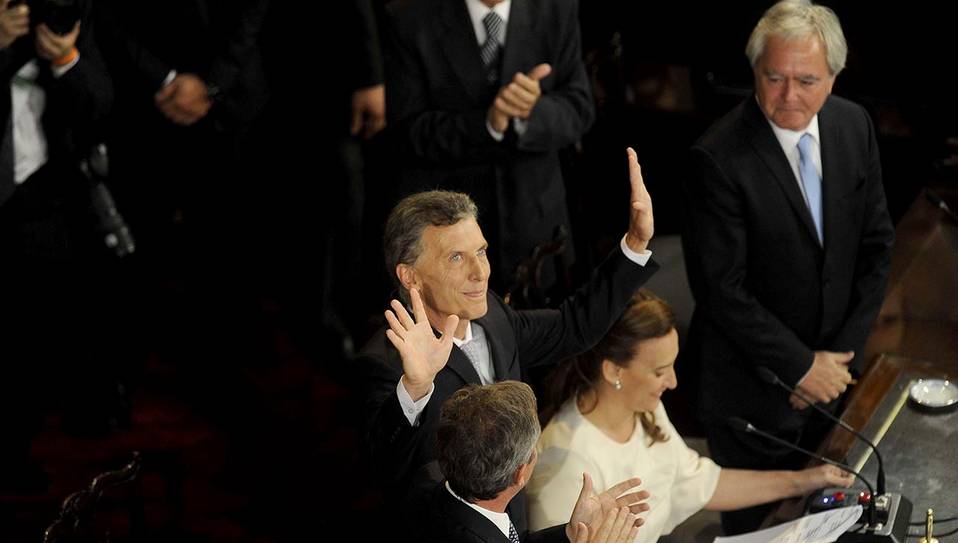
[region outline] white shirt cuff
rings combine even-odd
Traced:
[[[161,88],[166,86],[172,82],[176,77],[178,74],[176,70],[170,70],[170,71],[164,79],[161,85]]]
[[[523,119],[515,118],[513,120],[513,126],[516,133],[519,137],[523,136],[528,129],[528,121]]]
[[[504,133],[495,130],[487,119],[486,126],[487,130],[490,135],[495,141],[499,142],[503,141],[504,137]]]
[[[623,235],[620,244],[621,249],[626,257],[630,260],[641,266],[645,266],[652,255],[651,251],[647,249],[640,253],[631,250],[626,242],[627,235]]]
[[[77,64],[80,58],[79,52],[76,57],[68,63],[64,65],[60,66],[51,66],[51,71],[54,78],[59,78]]]
[[[422,398],[417,401],[413,401],[400,378],[397,388],[397,394],[401,408],[411,426],[417,426],[419,421],[420,416],[434,391],[434,383],[430,385],[428,393]]]

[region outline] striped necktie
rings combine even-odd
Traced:
[[[500,43],[503,29],[503,20],[495,12],[491,11],[483,17],[482,21],[486,31],[486,40],[482,45],[480,49],[480,54],[486,76],[487,83],[494,84],[499,80],[499,65],[501,54],[501,47]]]

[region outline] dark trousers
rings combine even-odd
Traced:
[[[0,305],[0,324],[3,330],[0,348],[0,426],[4,429],[4,446],[0,448],[0,468],[15,465],[28,459],[31,439],[42,426],[44,415],[50,407],[62,407],[65,422],[71,422],[94,411],[107,408],[116,389],[111,343],[103,337],[109,332],[114,297],[108,286],[111,267],[105,251],[98,247],[90,212],[87,182],[72,170],[47,164],[27,179],[0,208],[0,275],[3,279],[3,301]]]

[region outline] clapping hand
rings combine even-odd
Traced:
[[[633,478],[617,484],[598,495],[593,492],[591,476],[584,472],[582,488],[566,529],[566,534],[571,543],[625,542],[634,540],[636,530],[645,522],[635,515],[648,510],[649,506],[644,501],[650,496],[647,491],[625,493],[641,484],[640,478]]]

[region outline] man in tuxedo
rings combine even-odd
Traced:
[[[585,286],[554,310],[515,311],[488,289],[490,266],[486,256],[488,245],[477,222],[478,210],[466,194],[441,191],[426,192],[407,197],[394,208],[385,226],[384,245],[388,269],[393,270],[403,301],[414,303],[420,292],[424,311],[414,320],[401,302],[394,299],[386,315],[389,326],[377,333],[361,352],[358,362],[368,388],[366,398],[366,431],[373,458],[386,483],[402,490],[425,475],[437,458],[436,443],[440,404],[465,385],[520,379],[530,367],[556,363],[587,349],[600,340],[622,312],[630,297],[658,269],[646,247],[653,232],[652,205],[644,186],[635,153],[628,150],[632,189],[629,231]],[[408,330],[441,331],[441,338],[432,338],[434,349],[428,357],[406,356]],[[523,498],[514,505],[525,509]],[[524,523],[524,512],[517,518]]]
[[[569,541],[573,543],[632,542],[642,521],[634,515],[648,509],[646,491],[626,493],[641,482],[636,478],[627,480],[598,495],[593,494],[589,475],[583,474],[583,487],[568,523],[532,533],[518,530],[513,500],[529,480],[537,460],[536,444],[540,431],[534,394],[528,385],[514,380],[483,386],[473,384],[459,390],[443,403],[438,434],[439,463],[446,480],[433,489],[430,504],[418,527],[425,533],[415,540],[435,542],[534,542]],[[430,330],[423,330],[421,340],[435,339]],[[415,350],[405,350],[404,356],[417,356]]]
[[[31,439],[42,426],[45,411],[55,395],[68,399],[62,421],[68,429],[87,433],[109,429],[90,418],[104,415],[110,391],[103,350],[109,344],[102,331],[111,329],[109,287],[102,280],[107,261],[105,248],[97,242],[90,206],[89,185],[80,173],[79,163],[97,140],[99,127],[112,102],[112,85],[95,46],[89,2],[80,2],[76,20],[49,18],[26,4],[0,0],[0,127],[5,127],[0,135],[0,259],[5,286],[0,312],[2,374],[0,378],[0,425],[4,432],[4,443],[0,450],[0,493],[42,491],[46,477],[29,456]]]
[[[595,119],[589,81],[582,62],[577,0],[489,0],[408,0],[388,5],[385,34],[387,116],[402,149],[399,188],[402,195],[435,188],[465,192],[477,202],[485,215],[484,226],[492,242],[490,260],[503,284],[511,284],[518,261],[529,256],[535,246],[552,239],[558,226],[569,228],[567,204],[557,151],[578,141]]]
[[[685,184],[688,212],[684,240],[690,281],[697,304],[688,344],[701,363],[701,411],[714,460],[725,467],[760,469],[793,468],[807,460],[789,455],[789,450],[753,436],[734,433],[724,422],[731,416],[741,417],[787,441],[814,449],[828,428],[818,419],[810,419],[805,403],[760,380],[755,367],[766,367],[815,402],[835,402],[862,368],[859,354],[883,300],[893,233],[886,207],[874,127],[864,108],[830,94],[836,77],[844,66],[847,48],[838,19],[830,9],[805,2],[781,2],[768,9],[752,33],[746,51],[754,70],[755,93],[713,125],[692,149],[694,173]],[[726,532],[735,533],[757,527],[767,507],[722,515]]]

